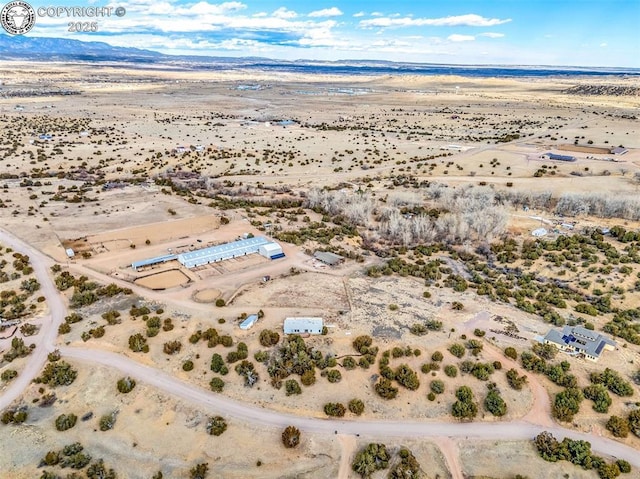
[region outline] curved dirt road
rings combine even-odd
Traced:
[[[11,382],[0,397],[0,410],[7,407],[18,398],[32,381],[40,372],[47,360],[48,353],[54,350],[59,326],[67,314],[67,310],[64,302],[49,274],[48,267],[54,263],[50,259],[21,240],[0,228],[0,243],[12,248],[16,251],[29,256],[31,265],[42,288],[35,294],[44,296],[50,313],[43,319],[41,329],[37,335],[29,338],[36,348],[28,358],[26,365],[15,380]]]
[[[589,441],[594,451],[626,460],[640,469],[640,454],[630,447],[607,438],[582,433],[548,424],[549,419],[545,417],[539,424],[531,421],[535,418],[502,423],[468,423],[397,421],[351,421],[310,418],[281,413],[236,401],[210,392],[184,382],[160,370],[141,364],[121,355],[105,351],[63,347],[59,350],[67,358],[85,363],[94,363],[118,370],[173,396],[209,411],[269,427],[282,428],[288,425],[294,425],[305,431],[328,434],[360,435],[370,440],[394,437],[439,437],[493,440],[529,440],[543,430],[548,430],[560,440],[566,436]],[[36,350],[29,358],[25,368],[0,397],[0,409],[4,409],[19,397],[44,366],[48,353],[54,349],[57,335],[57,329],[67,312],[66,306],[50,276],[47,268],[51,261],[41,253],[7,232],[0,230],[0,241],[20,252],[29,256],[36,275],[41,285],[41,293],[47,298],[50,315],[44,322],[40,332],[35,338]],[[456,462],[449,465],[457,476],[460,469]]]
[[[635,466],[640,468],[640,455],[635,449],[607,438],[590,435],[566,429],[559,426],[540,426],[524,421],[485,423],[478,422],[464,423],[404,421],[360,420],[349,421],[312,418],[283,413],[239,402],[224,396],[215,394],[184,382],[162,371],[138,363],[123,356],[111,352],[67,347],[61,347],[60,351],[64,357],[86,363],[95,363],[118,370],[171,395],[214,413],[234,417],[254,424],[260,424],[268,427],[281,428],[292,425],[309,432],[331,434],[359,434],[367,438],[412,437],[440,437],[496,440],[526,440],[531,438],[546,429],[560,439],[566,436],[576,439],[588,440],[595,451],[625,459]]]

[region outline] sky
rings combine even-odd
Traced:
[[[326,0],[304,1],[269,0],[238,0],[215,2],[208,0],[83,0],[30,1],[32,8],[70,6],[125,7],[126,15],[101,18],[54,16],[37,16],[36,26],[26,35],[69,38],[85,41],[103,41],[115,46],[138,47],[170,54],[181,54],[244,57],[253,56],[292,60],[300,59],[336,61],[350,59],[456,64],[548,65],[640,68],[640,0]],[[68,24],[73,21],[97,21],[97,33],[68,33]]]

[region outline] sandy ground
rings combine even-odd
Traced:
[[[385,277],[372,280],[360,272],[376,258],[335,268],[318,267],[301,247],[282,244],[287,258],[272,262],[257,256],[195,271],[170,271],[175,263],[134,273],[131,262],[171,251],[185,251],[261,232],[250,223],[256,212],[212,209],[207,198],[186,199],[153,180],[170,177],[180,185],[209,184],[247,188],[266,185],[269,199],[281,198],[279,190],[305,191],[308,187],[346,183],[368,186],[379,195],[388,194],[389,177],[404,174],[454,185],[482,183],[524,191],[638,193],[634,176],[640,169],[640,138],[636,116],[640,101],[637,97],[580,97],[561,93],[586,79],[509,80],[442,77],[334,77],[252,74],[252,81],[271,85],[255,92],[237,88],[246,82],[247,72],[193,72],[58,65],[0,63],[0,73],[7,88],[37,85],[35,78],[54,78],[56,85],[81,89],[84,107],[77,109],[77,97],[0,98],[0,130],[15,133],[17,146],[4,148],[0,165],[1,225],[61,263],[74,274],[131,288],[136,296],[97,304],[81,312],[87,317],[57,344],[117,352],[206,389],[212,376],[207,364],[215,350],[185,341],[196,330],[211,327],[247,343],[251,355],[260,349],[257,338],[262,328],[280,330],[283,317],[296,315],[323,316],[330,327],[329,336],[309,339],[317,349],[340,356],[353,353],[351,342],[358,334],[371,334],[382,350],[409,345],[422,351],[419,357],[398,359],[418,371],[436,349],[445,353],[444,365],[459,363],[444,349],[476,328],[502,330],[498,316],[517,323],[522,340],[488,332],[481,359],[515,366],[499,352],[508,345],[521,352],[549,328],[536,317],[474,295],[433,288],[431,300],[423,299],[424,282],[409,278]],[[79,439],[96,456],[133,477],[148,477],[160,467],[169,477],[183,476],[196,461],[207,460],[215,477],[352,477],[347,464],[367,437],[308,435],[297,451],[285,451],[279,444],[279,431],[258,429],[250,424],[233,423],[220,439],[203,433],[204,413],[143,385],[126,397],[115,393],[116,373],[99,366],[81,366],[77,384],[59,391],[60,401],[51,409],[35,408],[26,426],[3,429],[0,478],[34,478],[36,461],[48,450]],[[480,402],[487,384],[467,376],[421,375],[419,391],[401,390],[397,401],[384,401],[371,392],[376,369],[345,371],[342,382],[332,385],[323,378],[297,398],[269,386],[265,366],[258,365],[262,382],[249,392],[231,370],[224,395],[273,410],[321,418],[325,402],[360,397],[367,403],[363,419],[397,418],[448,422],[456,386],[469,384]],[[390,438],[388,447],[410,446],[429,477],[483,476],[492,477],[520,473],[533,477],[594,477],[567,464],[549,464],[537,458],[529,443],[448,440],[399,442]],[[503,421],[548,422],[548,401],[534,400],[559,391],[545,379],[532,377],[521,393],[510,390],[501,371],[493,376],[510,409]],[[147,356],[128,351],[126,338],[145,329],[140,320],[128,320],[126,312],[133,303],[164,307],[176,328],[150,339],[151,351]],[[572,371],[584,385],[590,372],[612,366],[630,376],[640,360],[637,348],[621,348],[595,364],[572,361]],[[539,155],[575,143],[605,148],[624,144],[630,151],[622,157],[576,150],[576,163],[541,161]],[[604,436],[607,416],[594,413],[585,400],[573,430]],[[105,337],[84,342],[80,334],[105,322],[99,316],[111,307],[123,311],[123,324],[106,327]],[[60,412],[95,413],[95,417],[64,433],[53,432],[52,421]],[[425,318],[444,321],[443,331],[417,338],[409,333],[410,325]],[[98,416],[118,408],[120,421],[112,432],[94,432]],[[265,317],[247,333],[237,329],[239,315],[263,309]],[[526,234],[539,221],[515,211],[510,226],[513,232]],[[431,403],[425,398],[431,377],[445,380],[446,392]],[[162,352],[163,342],[179,339],[185,348],[171,358]],[[554,166],[555,176],[532,177],[543,164]],[[40,394],[32,385],[22,399],[28,404]],[[268,217],[278,226],[295,227],[275,213]],[[628,409],[617,400],[609,413],[623,415]],[[218,309],[210,303],[220,296],[232,304]],[[610,224],[593,218],[580,218],[581,225]],[[34,132],[51,132],[53,140],[40,142]],[[196,363],[191,374],[181,370],[185,359]],[[464,303],[464,311],[451,311],[452,300]],[[503,144],[495,140],[518,133],[520,137]],[[335,89],[359,89],[360,95],[342,94]],[[45,310],[37,311],[38,322],[50,321]],[[73,260],[66,259],[65,246],[78,252]],[[22,371],[32,364],[20,359],[14,365]],[[101,180],[116,182],[113,188],[102,189]],[[170,153],[183,145],[189,153]],[[626,442],[640,449],[637,437]],[[481,420],[499,422],[484,413]],[[220,225],[223,214],[231,223]],[[295,120],[285,127],[279,120]],[[36,351],[43,362],[46,351]],[[627,85],[634,79],[617,79]]]

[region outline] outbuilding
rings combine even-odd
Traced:
[[[336,266],[344,261],[344,257],[341,256],[334,253],[328,252],[316,251],[314,254],[314,258],[328,265],[332,266]]]
[[[251,314],[241,323],[239,327],[243,330],[247,330],[251,328],[257,321],[259,319],[257,314]]]
[[[323,319],[319,317],[293,317],[291,318],[286,318],[284,322],[284,334],[322,334],[323,328]]]
[[[544,228],[539,228],[532,231],[532,235],[535,237],[541,237],[547,235],[548,231]]]
[[[68,258],[73,258],[75,255],[75,253],[73,249],[71,248],[67,248],[65,251],[66,254]]]
[[[264,244],[260,246],[258,251],[260,255],[271,260],[281,258],[285,256],[281,246],[274,242],[269,242],[271,243]]]

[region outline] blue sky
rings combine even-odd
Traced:
[[[39,0],[30,2],[34,9],[45,6],[120,6],[126,8],[126,16],[94,19],[38,16],[36,26],[28,35],[103,41],[118,46],[132,46],[173,54],[240,56],[260,56],[282,59],[317,59],[324,60],[365,59],[441,63],[482,64],[555,65],[640,67],[640,0],[393,0],[323,0],[313,1],[239,0],[215,2],[208,0],[114,0],[108,3],[102,0],[74,1],[64,0],[54,3]],[[68,33],[67,24],[71,20],[98,21],[98,33]]]

